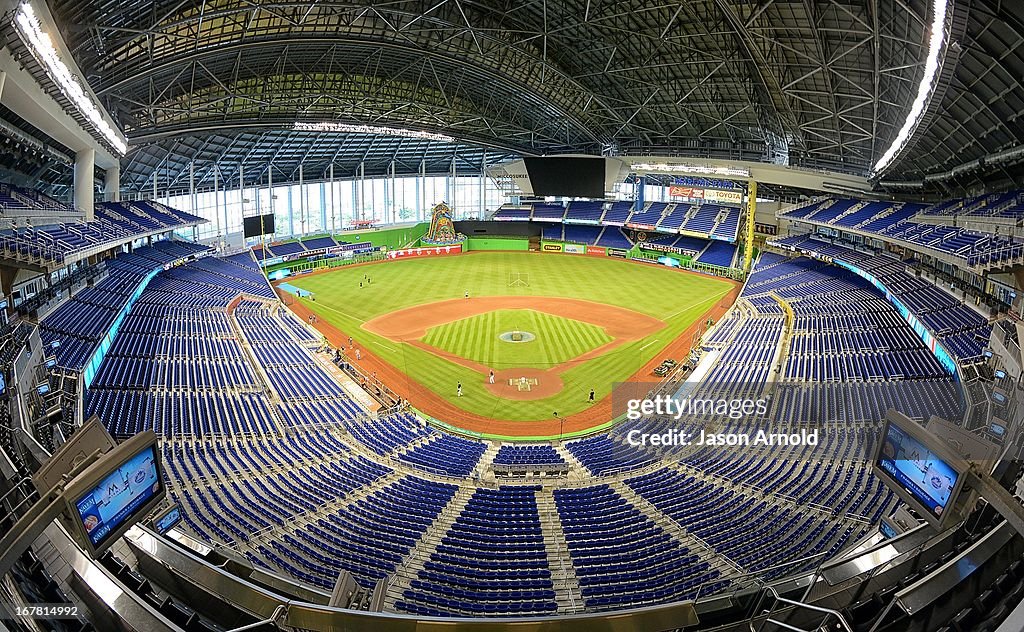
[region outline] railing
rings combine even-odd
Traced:
[[[765,624],[771,624],[783,629],[793,632],[813,632],[823,629],[840,629],[846,632],[853,632],[852,627],[838,611],[797,601],[782,597],[774,587],[767,585],[756,603],[755,610],[755,615],[749,622],[749,629],[753,632],[759,632],[765,629]],[[772,618],[780,605],[784,607],[788,606],[798,610],[803,609],[822,615],[821,621],[812,628],[808,629],[798,627],[777,619]],[[765,598],[770,595],[775,601],[771,612],[759,624],[755,629],[756,613],[761,612]],[[826,625],[834,621],[834,625]]]

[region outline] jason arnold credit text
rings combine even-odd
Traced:
[[[633,430],[628,433],[627,440],[630,446],[686,446],[691,445],[702,446],[739,446],[760,445],[783,446],[816,446],[819,442],[819,429],[808,430],[803,429],[795,433],[776,433],[760,430],[756,432],[720,433],[708,433],[703,430],[693,433],[672,429],[658,433],[646,433],[640,430]]]

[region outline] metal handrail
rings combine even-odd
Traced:
[[[751,632],[755,632],[754,621],[766,595],[770,594],[776,601],[776,606],[780,603],[788,605],[798,609],[806,609],[824,615],[822,622],[813,629],[819,630],[830,617],[834,617],[838,625],[846,632],[854,632],[852,627],[845,619],[841,613],[835,610],[782,597],[773,586],[765,586],[762,593],[757,602],[754,615],[749,622],[749,628]],[[794,632],[813,632],[813,630],[806,630],[784,622],[772,619],[771,616],[774,611],[773,609],[761,622],[757,629],[762,630],[767,622]]]

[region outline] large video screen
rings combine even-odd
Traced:
[[[952,503],[960,474],[951,466],[917,439],[893,423],[886,424],[887,430],[876,465],[876,470],[889,477],[894,484],[906,492],[936,519],[941,518]]]
[[[244,238],[258,237],[267,234],[271,234],[275,232],[275,218],[274,214],[266,214],[243,218]]]
[[[99,549],[119,527],[129,522],[137,522],[142,516],[135,515],[152,499],[160,494],[162,485],[156,459],[155,446],[150,446],[133,456],[99,482],[92,490],[76,499],[75,504],[78,516],[93,547]]]
[[[551,196],[574,197],[603,198],[605,194],[605,160],[600,157],[526,157],[524,161],[534,196]]]

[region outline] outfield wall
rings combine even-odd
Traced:
[[[489,237],[467,237],[465,251],[489,250],[494,251],[529,251],[529,240],[527,239],[513,237],[509,238]]]

